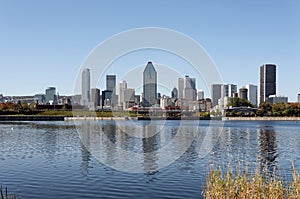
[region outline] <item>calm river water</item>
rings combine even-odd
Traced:
[[[0,122],[0,184],[8,188],[10,192],[25,199],[44,198],[58,199],[79,198],[203,198],[201,193],[210,169],[214,165],[226,170],[228,165],[250,168],[248,172],[253,172],[258,169],[273,171],[274,169],[287,181],[291,180],[291,170],[292,160],[298,172],[300,169],[300,122],[273,122],[253,121],[245,122],[229,121],[224,123],[220,122],[200,121],[150,121],[93,121],[79,123],[76,129],[73,122]]]

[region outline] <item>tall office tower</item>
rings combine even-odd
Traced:
[[[212,103],[212,107],[216,107],[214,106],[218,105],[218,101],[221,97],[221,92],[222,84],[212,84],[211,89],[211,95]]]
[[[234,97],[235,93],[237,93],[237,85],[232,84],[228,84],[228,97]]]
[[[100,106],[100,90],[97,88],[92,88],[91,91],[91,102],[92,102],[94,107]]]
[[[124,101],[125,103],[124,94],[124,90],[127,89],[127,84],[125,80],[124,80],[120,82],[118,88],[119,90],[118,103],[119,106],[123,106]]]
[[[298,101],[300,104],[300,92],[298,95]]]
[[[228,84],[226,85],[222,85],[221,88],[221,96],[222,98],[227,97],[234,97],[234,95],[237,91],[237,85],[232,84]]]
[[[228,89],[228,85],[221,85],[221,98],[228,97],[228,92],[229,94]]]
[[[184,78],[179,78],[178,81],[178,97],[179,99],[183,99],[183,95],[184,83]]]
[[[174,99],[178,99],[178,89],[175,87],[174,87],[171,93],[171,98]]]
[[[90,101],[90,69],[86,68],[82,71],[82,86],[81,103],[83,105],[88,105]]]
[[[244,87],[248,89],[248,94],[247,98],[252,104],[256,106],[258,105],[257,102],[257,86],[255,85],[249,84]]]
[[[126,90],[125,88],[123,92],[124,96],[124,101],[122,105],[123,105],[123,109],[127,109],[135,105],[135,90],[132,88],[126,88]]]
[[[185,78],[179,78],[178,81],[178,85],[179,91],[178,89],[179,97],[179,98],[188,100],[189,101],[195,101],[197,97],[196,84],[196,80],[195,78],[191,78],[188,76],[183,77]]]
[[[116,92],[115,88],[116,90],[116,75],[106,75],[106,90],[107,90],[111,91],[115,93]]]
[[[106,75],[106,91],[111,91],[112,93],[109,98],[105,99],[106,100],[108,100],[109,99],[111,108],[113,109],[117,103],[118,101],[117,102],[116,87],[116,75]]]
[[[189,76],[185,76],[184,79],[184,85],[183,94],[183,98],[189,101],[195,101],[197,97],[196,83],[196,79],[194,78],[190,78]]]
[[[46,103],[55,104],[57,103],[56,88],[54,87],[48,87],[45,92],[45,101]]]
[[[276,65],[272,64],[265,64],[260,67],[260,103],[268,101],[268,97],[271,95],[276,95]]]
[[[201,90],[197,92],[197,100],[203,100],[204,98],[204,91]]]
[[[149,106],[153,105],[157,103],[157,73],[152,63],[153,62],[148,62],[144,70],[143,75],[143,105],[145,106]]]
[[[239,91],[239,98],[245,99],[248,100],[248,89],[246,88],[240,88]]]

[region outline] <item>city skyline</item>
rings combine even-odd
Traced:
[[[300,33],[299,18],[300,2],[296,1],[282,2],[278,1],[266,2],[257,1],[228,3],[224,2],[194,1],[187,3],[165,1],[140,2],[134,1],[129,7],[127,2],[101,2],[93,1],[88,4],[80,1],[71,5],[67,2],[36,2],[32,3],[2,2],[0,16],[1,33],[0,64],[3,76],[0,80],[0,92],[6,96],[17,95],[26,95],[43,92],[46,87],[55,86],[59,92],[68,95],[73,94],[73,84],[79,69],[80,65],[92,49],[110,36],[129,29],[144,27],[158,27],[169,28],[186,34],[202,45],[217,65],[224,83],[234,83],[240,87],[247,84],[259,84],[257,67],[265,63],[276,63],[280,76],[277,80],[278,84],[277,92],[289,97],[290,101],[297,101],[297,95],[300,91],[300,87],[291,85],[300,85],[300,80],[295,74],[300,74],[300,62],[298,54],[300,50]],[[188,65],[178,61],[170,56],[160,53],[156,56],[146,52],[142,56],[132,55],[133,59],[127,59],[121,63],[116,63],[115,67],[134,66],[141,65],[150,58],[156,63],[172,66],[179,71],[181,76],[194,73],[185,70]],[[144,14],[145,8],[156,11],[156,15],[151,17]],[[200,87],[205,89],[199,77],[195,77]],[[266,10],[271,10],[274,14],[266,15]],[[80,9],[82,15],[77,15]],[[165,10],[170,10],[166,16]],[[211,14],[218,12],[217,16]],[[173,88],[174,84],[168,86]]]

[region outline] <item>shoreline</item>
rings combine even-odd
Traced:
[[[222,120],[225,121],[300,121],[300,117],[223,117]]]
[[[0,121],[82,121],[87,120],[92,121],[113,120],[147,120],[212,120],[233,121],[300,121],[300,117],[166,117],[126,117],[128,116],[122,117],[96,117],[86,116],[80,117],[58,116],[44,116],[24,115],[0,115]]]

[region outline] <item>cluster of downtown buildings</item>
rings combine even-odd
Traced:
[[[280,102],[287,103],[289,99],[286,97],[278,96],[276,92],[277,88],[276,81],[276,64],[265,64],[260,67],[260,80],[259,99],[258,96],[258,85],[248,84],[238,89],[236,84],[211,84],[211,98],[204,98],[204,92],[196,90],[196,79],[188,76],[178,78],[178,88],[174,87],[170,93],[170,96],[162,95],[157,92],[157,73],[152,62],[148,62],[143,72],[143,91],[141,95],[135,95],[135,90],[132,88],[127,88],[127,84],[125,80],[121,81],[118,86],[118,96],[116,90],[116,75],[106,75],[106,89],[100,95],[100,90],[96,88],[90,89],[90,70],[87,68],[82,71],[82,88],[81,101],[78,100],[73,102],[95,109],[129,110],[133,108],[144,108],[177,109],[195,111],[223,111],[227,109],[231,98],[237,97],[248,100],[251,103],[256,107],[258,106],[259,102],[269,102],[273,104]]]
[[[135,95],[135,88],[128,88],[126,80],[122,80],[118,85],[118,93],[116,86],[116,75],[106,75],[106,89],[101,92],[98,88],[90,88],[90,70],[86,67],[82,72],[82,76],[81,95],[78,95],[73,98],[73,104],[80,104],[88,107],[92,109],[128,110],[131,110],[141,108],[146,109],[150,108],[157,109],[181,109],[196,110],[209,111],[211,107],[211,99],[204,99],[204,91],[197,91],[196,86],[196,79],[188,76],[178,79],[178,90],[175,86],[171,91],[170,96],[158,94],[157,84],[158,86],[157,77],[157,72],[152,62],[148,62],[143,72],[143,91],[141,95]]]
[[[0,94],[0,101],[28,102],[26,103],[35,102],[44,105],[61,105],[66,104],[79,107],[79,106],[95,110],[121,110],[146,109],[152,108],[159,109],[175,109],[195,111],[223,111],[227,109],[231,98],[237,97],[246,99],[252,103],[256,108],[262,102],[278,103],[279,102],[287,103],[289,98],[278,96],[276,92],[277,88],[276,81],[276,64],[265,64],[260,67],[260,87],[258,96],[258,86],[251,84],[246,85],[238,89],[236,84],[211,84],[211,98],[204,98],[204,91],[197,91],[196,86],[196,79],[188,76],[178,78],[178,88],[174,87],[170,93],[170,96],[159,94],[157,88],[157,73],[152,62],[148,62],[143,72],[143,91],[140,95],[136,95],[134,88],[128,88],[125,79],[119,83],[117,89],[116,79],[116,75],[106,75],[106,89],[100,92],[100,89],[90,87],[90,69],[86,68],[82,70],[81,89],[81,94],[70,96],[59,96],[55,87],[50,87],[45,90],[45,94],[37,94],[33,96],[9,97],[4,97]],[[300,94],[298,94],[298,102],[300,102]]]

